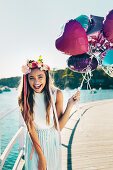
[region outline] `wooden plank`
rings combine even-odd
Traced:
[[[113,101],[112,99],[110,100],[106,100],[89,103],[88,105],[82,106],[78,112],[84,113],[84,114],[79,121],[80,113],[75,113],[70,119],[61,133],[62,139],[62,169],[65,170],[94,170],[92,169],[99,170],[112,170],[113,168]],[[79,120],[78,122],[77,124],[77,120]]]

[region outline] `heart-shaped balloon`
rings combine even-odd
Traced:
[[[75,19],[75,20],[79,22],[85,30],[86,31],[87,31],[89,23],[89,17],[85,15],[80,15],[80,16]]]
[[[89,67],[91,71],[95,70],[97,68],[98,64],[98,62],[96,58],[95,57],[91,58],[91,56],[89,54],[85,53],[83,54],[69,57],[69,60],[68,58],[67,62],[69,69],[70,69],[75,72],[84,73],[87,71],[88,67]]]
[[[112,43],[113,43],[113,10],[111,10],[106,17],[103,24],[103,35],[104,35],[106,39]]]
[[[103,23],[104,17],[97,16],[91,15],[90,16],[91,20],[89,21],[89,25],[87,31],[87,35],[94,33],[101,30],[103,26]]]
[[[109,65],[113,64],[113,50],[108,50],[106,53],[105,57],[103,59],[102,63],[105,65]]]
[[[74,20],[70,20],[70,21],[66,23],[63,34],[56,40],[55,44],[57,49],[61,51],[66,54],[71,55],[75,55],[82,54],[88,52],[88,39],[86,33],[84,29],[78,21]]]

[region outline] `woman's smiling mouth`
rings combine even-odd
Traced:
[[[39,88],[43,85],[41,84],[39,85],[34,85],[32,86],[36,89],[41,89]]]

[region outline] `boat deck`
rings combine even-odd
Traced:
[[[105,100],[101,101],[89,103],[88,105],[81,106],[79,110],[71,116],[65,127],[62,131],[62,142],[63,146],[62,147],[62,169],[65,170],[113,170],[113,100]],[[81,118],[79,119],[80,114],[82,114]]]

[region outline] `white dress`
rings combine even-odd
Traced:
[[[42,93],[36,93],[35,91],[34,98],[35,102],[34,107],[34,122],[36,129],[37,133],[43,153],[47,162],[47,170],[61,170],[61,148],[58,131],[55,129],[54,125],[53,114],[53,110],[51,106],[50,113],[50,125],[47,125],[46,122],[46,109],[44,101],[44,92]],[[34,149],[31,161],[30,158],[33,145],[32,141],[27,131],[26,139],[25,156],[25,170],[37,170],[38,168],[38,155],[35,149]],[[55,87],[53,95],[56,102],[56,96],[57,90]]]

